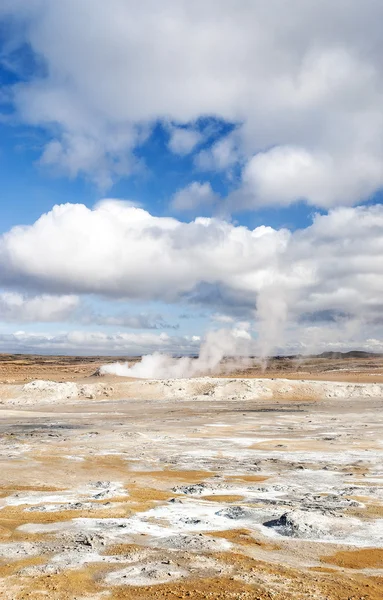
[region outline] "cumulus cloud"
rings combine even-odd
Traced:
[[[228,222],[200,217],[187,224],[172,218],[151,216],[147,211],[114,201],[99,202],[93,210],[82,205],[70,204],[56,206],[30,226],[15,227],[0,237],[0,275],[3,282],[9,285],[21,285],[63,293],[91,293],[120,298],[158,299],[174,301],[193,290],[201,281],[226,284],[238,291],[246,290],[255,291],[267,277],[279,254],[285,250],[290,234],[287,230],[276,231],[263,226],[251,231],[244,227],[237,227]]]
[[[0,321],[5,322],[16,322],[20,323],[35,322],[56,322],[68,320],[72,316],[79,306],[80,301],[78,297],[73,295],[55,296],[46,294],[39,296],[30,296],[12,292],[4,292],[0,294]]]
[[[202,206],[207,206],[212,205],[217,202],[219,197],[214,192],[209,182],[202,183],[196,182],[192,182],[191,184],[177,191],[172,200],[172,208],[177,211],[191,211]]]
[[[238,163],[241,159],[238,146],[238,140],[236,140],[237,135],[232,134],[224,137],[215,142],[210,148],[202,150],[195,158],[195,164],[200,171],[226,171]]]
[[[290,339],[281,337],[281,332],[292,323],[306,327],[308,323],[352,321],[365,325],[381,323],[383,288],[383,205],[333,209],[326,215],[316,215],[310,227],[293,232],[261,226],[253,230],[218,219],[198,218],[188,223],[165,217],[155,217],[142,209],[118,201],[106,201],[98,204],[92,210],[82,205],[69,204],[57,206],[30,226],[15,227],[0,237],[0,278],[9,287],[23,285],[25,290],[44,290],[46,294],[95,294],[111,298],[198,303],[242,321],[255,316],[262,353],[267,354]],[[116,316],[115,326],[123,325]]]
[[[170,137],[168,145],[170,149],[173,153],[182,155],[186,155],[193,151],[194,148],[202,141],[203,137],[201,133],[193,129],[177,127],[173,127],[170,131]]]
[[[305,294],[301,294],[298,311],[302,313],[330,310],[348,315],[363,315],[365,319],[374,320],[379,316],[382,306],[383,281],[382,276],[383,263],[382,259],[383,253],[382,235],[383,227],[383,205],[367,207],[344,208],[331,211],[328,215],[316,216],[311,227],[296,232],[289,252],[294,268],[292,272],[306,278]]]
[[[132,128],[124,133],[116,130],[113,134],[100,132],[99,138],[84,134],[80,135],[75,133],[64,133],[61,139],[48,142],[44,149],[39,162],[41,166],[48,166],[73,178],[79,174],[91,177],[100,188],[108,189],[116,178],[130,175],[139,170],[140,163],[129,150],[133,150],[134,146],[142,139],[138,131]]]
[[[383,73],[381,60],[383,45],[380,25],[383,15],[383,4],[375,0],[336,2],[325,0],[315,3],[304,0],[245,0],[239,4],[228,0],[198,0],[188,3],[172,0],[156,1],[110,0],[106,8],[104,0],[68,0],[64,3],[41,0],[2,0],[0,12],[4,18],[12,17],[11,33],[18,27],[18,39],[29,44],[42,67],[31,75],[29,71],[11,90],[12,103],[21,122],[49,130],[50,138],[41,159],[44,164],[57,165],[71,174],[86,173],[104,186],[135,169],[131,151],[144,140],[153,124],[158,121],[184,124],[186,129],[176,129],[169,145],[177,153],[186,153],[195,147],[196,137],[190,129],[199,118],[212,117],[237,125],[240,154],[245,162],[243,200],[238,206],[257,206],[268,202],[286,204],[302,198],[318,206],[352,205],[367,197],[382,185],[383,133]],[[227,169],[235,158],[227,140],[200,155],[198,160],[201,166]]]
[[[285,146],[274,148],[266,152],[261,152],[254,156],[246,165],[243,172],[242,186],[239,191],[235,192],[229,202],[236,202],[247,208],[253,208],[264,205],[288,205],[297,200],[304,200],[313,205],[327,209],[334,205],[352,205],[369,198],[375,190],[383,186],[383,171],[380,157],[361,152],[339,156],[311,153],[303,148]]]

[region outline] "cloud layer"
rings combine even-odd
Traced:
[[[79,298],[73,295],[55,296],[50,295],[34,296],[26,296],[19,293],[11,292],[4,292],[0,294],[0,322],[15,322],[19,323],[38,322],[54,322],[65,321],[70,318],[79,306]]]
[[[327,208],[339,205],[353,205],[367,198],[383,185],[383,45],[380,25],[383,17],[383,4],[376,0],[350,0],[313,2],[305,0],[244,0],[238,4],[230,0],[182,2],[175,0],[154,1],[112,0],[71,0],[56,2],[44,0],[2,0],[0,15],[13,21],[10,30],[33,49],[38,67],[32,75],[22,72],[22,81],[9,90],[18,119],[29,125],[46,128],[52,136],[41,156],[42,164],[58,166],[71,175],[85,174],[108,186],[114,179],[133,172],[137,164],[130,151],[146,139],[154,122],[171,123],[169,145],[173,152],[183,154],[191,152],[202,138],[193,126],[199,118],[209,116],[237,125],[236,141],[224,139],[211,149],[204,149],[195,163],[203,168],[227,168],[240,158],[244,165],[243,181],[236,197],[236,208],[275,204],[288,204],[302,198],[314,205]],[[8,65],[17,59],[17,47],[9,47]]]
[[[99,331],[87,332],[79,330],[63,333],[33,333],[21,331],[11,334],[0,334],[0,352],[12,353],[17,352],[31,352],[43,354],[70,354],[101,355],[138,356],[156,351],[164,353],[189,355],[198,353],[200,338],[196,336],[192,337],[182,336],[169,336],[165,333],[158,334],[150,333],[123,333],[119,332],[111,334]]]
[[[116,201],[106,201],[98,204],[92,211],[83,205],[71,204],[56,206],[30,226],[16,227],[0,237],[0,275],[3,282],[9,285],[21,285],[51,293],[91,293],[120,298],[160,299],[173,302],[194,290],[201,282],[226,285],[234,290],[255,292],[269,278],[286,248],[290,235],[286,230],[277,231],[263,226],[253,231],[214,219],[200,218],[188,223],[165,217],[154,217],[144,210]]]
[[[291,323],[304,324],[356,322],[366,325],[381,325],[383,304],[383,205],[334,209],[327,215],[316,215],[311,226],[294,232],[261,226],[253,230],[217,219],[200,218],[188,223],[165,217],[154,217],[144,210],[123,202],[107,201],[98,204],[91,210],[82,205],[68,204],[55,207],[30,226],[15,227],[0,237],[0,278],[9,288],[23,286],[28,293],[44,290],[43,304],[50,306],[51,294],[60,294],[61,298],[51,315],[52,320],[62,311],[73,309],[74,295],[92,294],[117,299],[159,300],[172,303],[185,302],[197,303],[236,316],[241,306],[246,317],[255,317],[263,342],[263,352],[267,353],[281,342],[280,332]],[[12,314],[12,303],[21,305],[26,314],[37,309],[33,301],[16,296],[2,295],[3,311]],[[124,325],[122,315],[115,317],[98,317],[100,324]]]

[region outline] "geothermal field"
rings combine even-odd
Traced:
[[[108,360],[1,355],[0,419],[1,446],[0,529],[0,597],[5,600],[69,600],[168,599],[381,600],[383,596],[383,359],[376,357],[351,354],[345,357],[328,356],[308,359],[274,359],[263,371],[255,363],[243,371],[214,376],[173,379],[135,379],[108,374],[116,367],[100,368]]]

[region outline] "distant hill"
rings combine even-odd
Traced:
[[[337,359],[362,358],[372,358],[376,357],[383,356],[382,354],[370,352],[354,350],[353,351],[343,352],[337,352],[329,351],[316,355],[311,355],[312,358]]]

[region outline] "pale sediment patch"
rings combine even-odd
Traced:
[[[347,383],[326,381],[275,379],[263,379],[199,377],[190,379],[134,380],[121,381],[112,387],[107,383],[95,383],[83,384],[72,382],[58,382],[42,380],[33,381],[24,385],[1,385],[0,390],[0,402],[4,404],[22,405],[67,403],[79,401],[117,397],[149,399],[206,400],[245,401],[258,399],[263,400],[309,401],[324,398],[380,398],[383,394],[383,384],[379,383]]]
[[[98,383],[83,384],[72,382],[59,382],[47,380],[36,380],[22,385],[0,385],[0,404],[19,406],[32,406],[38,404],[61,404],[70,403],[74,401],[95,400],[107,399],[113,394],[114,388],[108,384]]]
[[[114,498],[123,495],[128,497],[128,493],[123,485],[119,482],[102,481],[98,481],[76,489],[68,490],[57,493],[53,493],[49,491],[18,491],[5,497],[0,500],[0,509],[6,506],[12,506],[31,505],[34,507],[40,507],[40,510],[54,510],[55,506],[59,505],[63,507],[57,510],[70,509],[75,504],[90,501],[102,500]]]
[[[10,542],[8,543],[0,543],[0,558],[10,560],[20,560],[26,557],[34,556],[38,554],[40,549],[38,545],[30,542]]]

